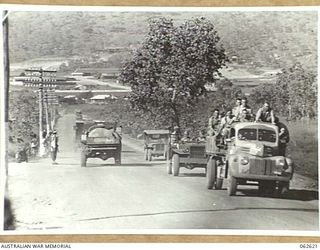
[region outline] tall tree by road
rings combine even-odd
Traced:
[[[176,27],[171,19],[161,18],[155,19],[149,21],[149,31],[147,36],[141,47],[136,51],[132,58],[124,66],[121,73],[120,80],[123,84],[129,84],[133,90],[130,96],[131,103],[135,109],[142,110],[153,118],[155,122],[163,125],[184,127],[190,113],[198,99],[206,93],[205,84],[215,82],[214,74],[220,75],[219,70],[225,63],[228,60],[223,47],[220,43],[220,38],[213,24],[205,18],[192,19]]]

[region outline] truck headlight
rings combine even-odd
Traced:
[[[278,161],[278,165],[284,169],[284,170],[288,169],[288,167],[287,163],[285,159],[279,159]]]
[[[247,157],[245,157],[240,160],[240,161],[242,165],[247,165],[249,162],[249,158]]]
[[[283,167],[283,166],[287,165],[286,164],[284,159],[279,159],[278,161],[278,165]]]

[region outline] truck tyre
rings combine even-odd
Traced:
[[[179,174],[179,167],[180,161],[179,156],[178,154],[174,154],[172,158],[172,162],[173,176],[178,176]]]
[[[152,161],[152,150],[150,149],[148,149],[148,161]]]
[[[237,188],[237,179],[235,177],[231,176],[229,178],[228,189],[227,187],[228,193],[229,196],[234,196],[236,194]]]
[[[116,157],[114,158],[115,162],[115,165],[121,165],[121,153],[122,152],[118,153]]]
[[[211,157],[210,157],[207,163],[206,172],[207,183],[207,187],[208,189],[212,189],[215,183],[216,177],[216,160]]]
[[[145,159],[147,162],[148,158],[148,149],[146,147],[144,151],[145,155]]]
[[[218,178],[216,179],[215,188],[217,190],[221,190],[223,185],[223,178]]]
[[[86,157],[85,153],[81,152],[81,167],[86,167],[87,159],[87,155]]]
[[[168,159],[167,162],[167,172],[168,174],[172,174],[172,163],[170,159]]]
[[[279,187],[278,194],[280,198],[286,198],[288,194],[289,190],[289,182],[281,182],[279,185]]]

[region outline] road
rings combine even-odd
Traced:
[[[244,187],[233,197],[228,196],[226,190],[207,190],[204,171],[200,169],[188,170],[183,168],[179,177],[167,176],[165,161],[160,159],[150,162],[143,161],[142,142],[124,137],[123,144],[122,166],[113,166],[113,158],[105,162],[98,159],[89,159],[87,168],[80,167],[80,154],[74,150],[73,126],[75,117],[68,113],[59,119],[58,128],[60,140],[60,151],[58,155],[58,165],[52,165],[49,159],[35,159],[27,163],[10,163],[8,180],[9,188],[9,195],[12,200],[15,214],[17,219],[17,230],[26,231],[45,230],[49,233],[60,232],[111,232],[107,230],[132,229],[231,229],[266,230],[319,230],[318,207],[317,191],[299,189],[299,184],[293,184],[289,199],[278,199],[258,196],[256,188],[250,187]]]

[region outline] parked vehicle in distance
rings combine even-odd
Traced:
[[[167,159],[168,151],[169,144],[170,132],[169,130],[144,130],[144,145],[145,159],[152,162],[152,158],[162,156],[166,159]]]
[[[116,123],[101,121],[94,121],[91,125],[87,124],[85,125],[89,128],[83,130],[84,132],[81,137],[81,141],[82,145],[81,150],[81,166],[84,167],[87,165],[87,159],[92,158],[99,158],[103,160],[106,160],[113,157],[116,165],[121,165],[121,148],[122,150],[121,133],[117,132],[117,128]]]
[[[221,189],[224,177],[228,179],[228,184],[227,189],[230,196],[235,195],[237,190],[238,185],[250,185],[254,184],[259,186],[259,192],[263,194],[272,194],[276,192],[278,195],[283,196],[288,192],[290,181],[293,175],[293,164],[292,159],[279,155],[279,130],[277,126],[270,123],[241,122],[233,124],[229,134],[229,138],[226,138],[226,144],[220,146],[215,136],[211,136],[207,137],[206,148],[206,154],[208,155],[207,170],[207,188],[212,188]]]

